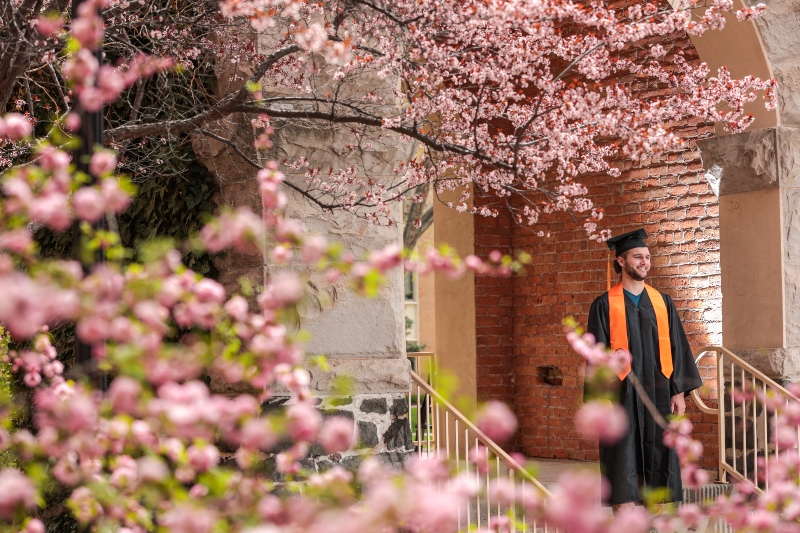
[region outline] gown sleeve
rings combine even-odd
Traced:
[[[587,332],[592,334],[595,338],[596,342],[609,346],[610,333],[609,324],[608,299],[603,295],[594,300],[589,312],[587,327]],[[592,390],[588,383],[584,378],[584,403],[595,397],[595,391]]]
[[[608,301],[603,295],[595,299],[590,309],[588,319],[587,332],[592,334],[595,338],[595,342],[603,343],[607,348],[610,344],[609,340],[610,336]]]
[[[670,337],[673,359],[673,373],[670,379],[670,389],[673,396],[680,393],[687,393],[700,387],[703,383],[696,365],[693,354],[680,319],[677,309],[669,295],[663,294],[668,313],[670,329]]]

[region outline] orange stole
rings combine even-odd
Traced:
[[[662,374],[669,379],[673,371],[673,367],[669,329],[669,324],[666,306],[660,293],[648,285],[644,285],[655,312],[657,324],[659,344],[659,355]],[[620,283],[611,288],[608,292],[609,296],[609,304],[610,340],[612,350],[623,349],[629,352],[626,317],[625,300],[622,284]],[[623,381],[631,370],[630,364],[616,375]]]

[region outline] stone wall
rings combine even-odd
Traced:
[[[550,237],[540,237],[504,218],[475,218],[476,253],[483,255],[496,248],[506,252],[523,249],[534,257],[525,277],[503,279],[476,276],[476,299],[478,354],[478,399],[498,398],[513,405],[520,422],[515,448],[531,457],[598,460],[597,443],[583,440],[574,428],[574,416],[583,398],[583,361],[568,347],[561,324],[565,316],[574,316],[584,325],[592,300],[606,290],[607,246],[588,240],[583,232],[567,217],[558,218],[542,228]],[[650,284],[674,298],[693,349],[722,342],[718,200],[705,175],[695,140],[714,135],[714,125],[685,122],[677,130],[687,141],[686,149],[654,158],[641,166],[625,159],[613,162],[623,171],[620,179],[602,175],[585,175],[579,180],[589,188],[589,197],[606,211],[602,227],[611,229],[614,236],[643,226],[651,237],[648,241],[653,258]],[[689,402],[689,413],[706,447],[704,467],[716,467],[716,430],[713,417],[704,416]],[[688,59],[698,58],[686,35],[674,35],[660,43],[668,50],[682,49]],[[554,367],[557,377],[554,386],[545,382],[546,367]],[[709,382],[715,375],[712,368],[701,368],[701,372]],[[645,91],[649,88],[632,80],[636,90]]]
[[[354,445],[348,450],[340,453],[328,454],[317,444],[312,445],[307,458],[300,462],[303,468],[311,472],[322,472],[337,464],[351,471],[355,471],[365,456],[369,455],[377,457],[385,462],[398,468],[404,465],[414,448],[408,414],[409,409],[405,394],[364,394],[352,396],[324,396],[318,399],[318,408],[325,419],[334,416],[346,417],[354,421]],[[281,408],[286,401],[286,397],[277,397],[265,403],[265,411]],[[274,456],[267,457],[268,469],[274,473]]]
[[[311,367],[311,389],[322,398],[320,408],[325,415],[338,414],[352,418],[356,423],[360,446],[335,457],[322,455],[322,449],[313,449],[305,467],[323,469],[334,461],[352,467],[363,453],[377,453],[393,464],[401,464],[411,445],[404,395],[410,388],[409,362],[405,356],[403,293],[403,271],[396,269],[387,275],[385,284],[377,298],[368,299],[354,293],[347,280],[328,283],[322,274],[297,263],[276,266],[269,257],[230,252],[219,256],[217,263],[221,282],[230,292],[239,288],[239,278],[245,277],[256,287],[262,286],[277,269],[286,268],[299,272],[307,282],[307,295],[298,306],[297,323],[288,325],[311,333],[304,350],[311,355],[323,354],[328,358],[330,372]],[[271,160],[289,164],[306,157],[311,166],[322,168],[358,168],[363,176],[379,180],[395,176],[394,167],[411,156],[412,145],[386,133],[360,150],[348,151],[345,147],[354,143],[350,128],[343,128],[317,121],[273,121],[273,149],[257,153],[248,145],[253,138],[250,116],[234,115],[208,128],[238,137],[250,163],[229,146],[209,138],[197,137],[193,146],[198,157],[216,176],[220,184],[220,204],[231,207],[248,206],[259,214],[261,208],[254,162],[263,164]],[[294,189],[284,187],[288,199],[287,216],[298,221],[308,230],[340,244],[344,252],[360,258],[374,250],[402,241],[402,224],[379,226],[341,210],[334,212],[323,210]],[[284,164],[281,168],[289,182],[301,189],[306,187],[305,169]],[[358,82],[371,84],[393,106],[392,87],[375,77],[361,77]],[[218,72],[219,80],[246,80],[252,67],[245,62],[236,63],[237,74]],[[223,394],[246,390],[245,385],[229,385],[212,378],[212,392]],[[331,395],[342,381],[346,377],[351,395],[347,400]],[[267,79],[263,91],[270,95],[289,95],[290,88],[269,86]],[[264,51],[278,44],[270,35],[262,35],[260,45]],[[287,401],[288,396],[276,391],[277,397],[265,407],[275,408]],[[401,219],[400,205],[395,205],[395,222]],[[324,85],[325,79],[321,74],[316,81]],[[348,87],[341,87],[342,96],[346,96]],[[220,88],[221,93],[239,86]]]

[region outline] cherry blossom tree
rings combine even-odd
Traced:
[[[93,151],[87,174],[77,170],[67,151],[76,142],[77,114],[56,117],[46,135],[35,136],[31,118],[14,112],[0,117],[0,139],[28,161],[3,171],[0,221],[0,320],[17,344],[5,361],[31,394],[31,402],[0,404],[0,450],[13,456],[12,465],[0,469],[0,528],[37,533],[62,516],[91,531],[262,532],[343,530],[360,532],[383,531],[448,532],[458,530],[457,506],[474,496],[472,482],[441,459],[412,462],[400,473],[367,458],[355,474],[336,467],[323,474],[307,474],[299,464],[315,441],[331,453],[351,445],[352,422],[334,418],[323,423],[311,396],[301,337],[286,325],[292,307],[305,293],[297,273],[279,269],[258,292],[244,286],[240,294],[227,294],[221,285],[186,268],[174,243],[155,241],[134,252],[121,249],[119,235],[94,223],[126,210],[135,188],[119,173],[118,155],[100,146]],[[257,171],[261,213],[244,208],[220,211],[187,246],[214,252],[229,249],[281,258],[290,252],[331,279],[346,277],[354,290],[368,295],[379,289],[383,273],[396,267],[459,276],[468,270],[490,275],[511,275],[521,262],[494,252],[485,260],[472,256],[462,259],[433,250],[422,262],[410,262],[397,244],[356,259],[285,216],[284,176],[274,161]],[[61,70],[66,84],[78,105],[88,109],[110,106],[132,89],[175,68],[176,59],[142,53],[123,58],[114,67],[99,64],[93,53],[105,36],[99,14],[104,0],[88,0],[73,19]],[[488,490],[517,513],[491,519],[486,527],[498,533],[516,528],[510,516],[546,521],[565,532],[646,532],[652,519],[642,508],[615,517],[596,505],[604,487],[582,473],[564,475],[552,502],[513,489],[505,478],[494,480]],[[320,54],[335,72],[358,66],[363,49],[382,45],[358,37],[358,17],[343,16],[340,25],[349,29],[351,38],[338,40],[314,19],[329,16],[325,9],[303,5],[237,3],[223,6],[225,15],[248,16],[253,24],[268,26],[273,15],[295,21],[298,50]],[[781,491],[751,498],[745,485],[736,497],[720,500],[710,513],[746,530],[793,530],[797,516],[797,453],[784,453],[768,470]],[[84,235],[81,259],[103,250],[108,261],[102,264],[41,257],[31,235],[35,224],[63,233],[77,223]],[[415,107],[407,106],[402,115],[383,117],[376,127],[415,137],[431,153],[427,142],[470,145],[447,129],[457,117],[429,119],[418,131],[409,129]],[[77,336],[92,349],[92,365],[65,370],[47,332],[64,321],[74,323]],[[394,24],[413,36],[428,16],[410,4],[394,3],[393,11],[359,3],[377,29]],[[464,88],[445,76],[435,85],[425,70],[426,61],[444,61],[440,55],[422,56],[410,44],[404,60],[419,67],[416,85],[423,110],[435,95],[424,88],[451,91],[453,101]],[[605,440],[618,436],[619,416],[608,404],[589,404],[578,418],[581,431]],[[685,420],[672,421],[667,437],[682,458],[689,483],[703,483],[701,472],[691,466],[700,453]],[[508,407],[490,403],[478,413],[478,426],[499,443],[507,440],[517,425]],[[602,372],[612,372],[619,359],[577,332],[567,336],[575,349]],[[475,175],[427,156],[412,166],[408,180],[447,170],[457,182]],[[679,521],[692,526],[705,514],[697,507],[683,507],[676,515],[665,513],[653,523],[661,531],[670,531]],[[283,410],[265,415],[260,407],[277,383],[291,393],[291,403]],[[204,380],[209,376],[251,388],[232,397],[213,395]],[[474,151],[460,154],[464,161],[482,161],[478,146],[492,131],[487,123],[474,137]],[[284,480],[280,485],[264,476],[263,461],[271,453]],[[99,370],[115,376],[106,394],[96,390],[90,374]],[[59,20],[43,18],[34,25],[44,37],[60,30]],[[742,82],[709,89],[745,100]],[[243,106],[262,106],[267,97],[246,90]],[[800,424],[796,413],[771,405],[787,424]],[[269,141],[267,120],[277,118],[264,111],[262,145]],[[652,134],[654,146],[668,146],[670,136]],[[376,55],[370,61],[383,68],[396,62]],[[619,149],[643,150],[631,137]],[[570,17],[583,22],[587,10],[574,9]],[[444,29],[429,46],[449,42]],[[715,25],[714,10],[697,24]],[[792,445],[789,434],[781,436],[782,450]],[[33,421],[28,427],[13,424],[20,417]],[[547,19],[562,17],[559,3]],[[488,3],[472,6],[481,14]],[[234,450],[225,463],[223,450]],[[453,8],[457,18],[469,13]]]
[[[591,237],[600,238],[596,224],[603,213],[592,204],[579,177],[586,172],[618,173],[608,160],[620,154],[635,158],[676,147],[682,141],[666,126],[688,118],[721,123],[737,132],[753,121],[742,109],[762,89],[770,107],[774,105],[773,82],[750,78],[735,80],[723,69],[716,73],[680,51],[650,44],[656,38],[721,29],[732,2],[685,0],[674,8],[664,3],[640,3],[621,10],[598,3],[505,1],[474,2],[331,0],[313,3],[299,0],[239,0],[184,2],[110,0],[104,4],[106,58],[129,64],[141,53],[172,58],[181,68],[129,84],[113,66],[105,66],[100,87],[78,94],[57,75],[59,64],[73,60],[59,52],[65,3],[5,3],[10,23],[3,24],[0,65],[14,64],[0,86],[0,105],[13,105],[45,124],[49,113],[62,113],[76,105],[96,109],[120,88],[124,104],[108,107],[106,143],[120,152],[123,168],[144,179],[152,173],[167,152],[194,139],[220,141],[243,162],[242,172],[257,172],[270,141],[262,135],[254,148],[250,141],[272,127],[300,121],[321,127],[339,127],[353,139],[341,148],[363,163],[332,169],[327,162],[304,159],[279,163],[305,173],[305,179],[284,182],[323,210],[344,209],[379,223],[391,222],[391,205],[408,197],[422,202],[426,186],[437,196],[445,190],[463,188],[463,196],[447,205],[492,217],[501,208],[511,209],[517,222],[533,228],[551,212],[570,212]],[[414,157],[397,165],[391,177],[373,175],[364,159],[375,144],[395,142],[400,137],[420,146]],[[98,38],[99,22],[73,29],[73,35],[85,44]],[[6,147],[6,165],[28,152]],[[763,6],[738,11],[739,18],[755,17]],[[487,197],[478,207],[470,207],[469,193]],[[57,17],[32,25],[32,20],[42,12]],[[415,211],[410,223],[422,225],[424,217]]]

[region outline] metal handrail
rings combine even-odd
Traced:
[[[737,463],[737,425],[736,420],[738,408],[735,399],[735,384],[738,377],[741,384],[749,383],[754,392],[760,381],[761,391],[765,396],[768,389],[784,397],[787,405],[791,402],[800,402],[798,397],[760,371],[726,348],[718,346],[708,346],[701,349],[695,360],[697,364],[709,352],[717,353],[717,393],[718,407],[714,408],[707,405],[701,397],[697,388],[692,393],[692,399],[701,411],[707,414],[716,414],[718,419],[718,436],[719,454],[718,467],[719,475],[718,482],[726,483],[728,474],[739,480],[751,483],[757,492],[769,491],[769,479],[765,476],[764,489],[759,485],[758,464],[757,457],[762,450],[765,460],[765,466],[769,464],[770,456],[779,453],[778,445],[774,444],[774,452],[770,451],[769,426],[769,416],[766,409],[758,410],[757,402],[754,397],[749,407],[746,401],[741,401],[741,469]],[[726,419],[729,415],[731,420],[731,454],[732,462],[727,462]],[[751,471],[753,479],[748,477],[748,455],[751,448],[754,460]],[[730,364],[730,392],[725,390],[725,374]],[[746,423],[747,417],[752,417],[751,447],[748,446],[748,434],[750,430]],[[730,397],[730,414],[726,412],[726,394]],[[759,416],[763,417],[763,424],[759,424]],[[778,419],[775,415],[774,424],[778,424]]]
[[[537,494],[544,506],[548,505],[551,494],[544,486],[449,402],[422,376],[411,370],[411,389],[408,394],[409,406],[409,419],[412,429],[412,441],[419,459],[443,458],[454,463],[460,474],[475,483],[474,496],[461,506],[458,516],[458,530],[467,532],[488,527],[492,516],[500,516],[506,512],[510,514],[512,524],[519,524],[522,532],[545,533],[557,531],[547,523],[523,514],[520,521],[515,519],[516,507],[497,501],[491,501],[490,487],[494,480],[506,477],[514,492],[514,500],[518,494],[521,500]]]
[[[487,436],[464,415],[451,404],[415,372],[411,370],[411,378],[414,383],[427,394],[431,395],[436,401],[436,402],[444,407],[446,413],[465,426],[476,436],[477,440],[493,454],[502,460],[510,470],[513,470],[523,479],[534,485],[548,497],[552,496],[549,490],[536,479],[513,458],[508,454],[498,445]],[[449,426],[445,431],[449,433]]]

